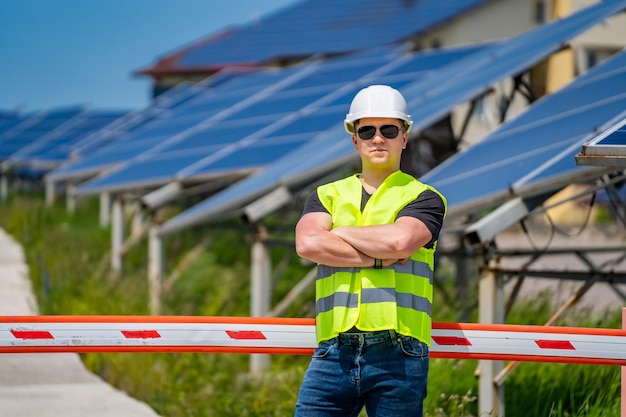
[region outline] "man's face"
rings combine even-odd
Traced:
[[[364,166],[367,164],[372,166],[390,168],[398,167],[402,151],[406,146],[408,135],[405,131],[401,120],[390,118],[365,118],[358,121],[355,125],[356,134],[351,137],[355,148],[360,155]]]

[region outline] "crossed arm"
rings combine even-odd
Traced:
[[[338,267],[371,267],[374,263],[374,258],[383,259],[383,266],[388,266],[398,261],[402,262],[412,254],[431,240],[432,234],[423,222],[415,218],[407,216],[399,217],[393,224],[364,226],[343,226],[332,229],[331,215],[324,212],[309,212],[302,217],[296,226],[296,250],[299,256],[321,264]]]

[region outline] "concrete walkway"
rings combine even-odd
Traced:
[[[123,392],[112,387],[86,369],[77,354],[68,353],[26,354],[0,354],[0,417],[159,417],[148,405],[134,399]],[[37,305],[33,295],[21,246],[4,231],[0,228],[0,316],[37,314]]]

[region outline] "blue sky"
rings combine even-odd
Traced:
[[[160,57],[194,41],[232,25],[244,24],[292,4],[299,0],[0,0],[0,110],[29,111],[79,105],[86,105],[94,109],[135,109],[145,106],[150,100],[150,78],[133,75],[136,71],[152,64]]]

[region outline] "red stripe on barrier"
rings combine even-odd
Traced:
[[[609,336],[626,336],[626,330],[622,329],[592,328],[569,327],[551,326],[522,325],[508,324],[495,324],[465,323],[433,322],[432,329],[451,330],[458,330],[495,331],[523,333],[525,332],[532,333],[539,331],[543,333],[560,334],[594,335]]]
[[[234,331],[226,330],[227,335],[231,338],[237,340],[266,340],[265,335],[260,331]]]
[[[573,357],[548,355],[544,356],[535,355],[513,354],[474,353],[444,352],[430,352],[430,358],[457,359],[484,360],[498,360],[509,361],[559,363],[584,364],[597,365],[609,365],[626,366],[626,360],[622,359]]]
[[[549,340],[535,340],[536,344],[543,349],[551,349],[572,350],[576,350],[574,346],[569,341]]]
[[[459,337],[453,336],[432,336],[432,340],[439,345],[453,345],[468,346],[472,346],[471,342],[466,338]]]
[[[212,316],[123,316],[119,315],[107,316],[84,316],[54,315],[52,316],[0,316],[0,322],[23,323],[172,323],[179,324],[183,323],[242,324],[246,325],[255,324],[298,325],[306,326],[315,325],[315,318],[279,318],[257,317]]]
[[[138,339],[161,338],[161,335],[155,330],[122,330],[121,333],[127,338]]]
[[[102,346],[94,345],[92,346],[39,346],[27,347],[19,346],[3,348],[0,350],[0,354],[5,353],[101,353],[105,352],[114,353],[132,352],[139,353],[154,352],[165,353],[227,353],[250,354],[275,354],[298,355],[313,355],[315,348],[288,348],[256,347],[216,346],[112,346]]]
[[[22,330],[13,330],[12,328],[11,332],[13,336],[19,339],[54,339],[54,336],[50,332],[46,331]]]

